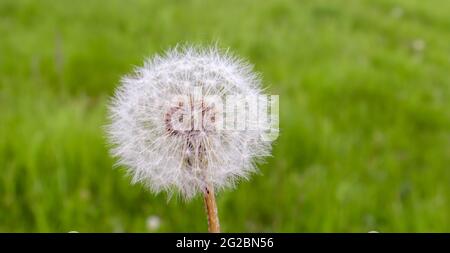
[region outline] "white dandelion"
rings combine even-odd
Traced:
[[[224,109],[226,96],[245,97],[255,97],[263,95],[260,78],[252,70],[251,65],[215,47],[203,48],[184,46],[169,50],[163,55],[158,55],[146,61],[143,67],[137,68],[133,74],[122,79],[109,108],[110,122],[107,128],[109,139],[113,145],[112,154],[118,158],[118,163],[125,166],[132,177],[133,182],[140,182],[156,193],[166,191],[170,193],[178,192],[188,200],[201,192],[204,196],[207,210],[210,232],[220,232],[214,195],[214,190],[232,186],[241,178],[247,179],[250,174],[257,171],[256,162],[270,154],[271,142],[261,137],[272,128],[268,121],[249,117],[237,117],[237,125],[245,127],[226,127],[224,115],[231,114]],[[259,110],[252,114],[260,115],[265,110]]]

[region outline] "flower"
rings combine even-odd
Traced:
[[[173,49],[166,51],[164,55],[157,55],[146,61],[143,67],[137,68],[133,74],[123,78],[109,106],[110,123],[107,127],[108,137],[113,146],[112,151],[113,156],[118,157],[118,164],[125,166],[132,177],[132,181],[144,183],[152,191],[156,193],[163,191],[171,193],[176,191],[188,199],[205,190],[208,185],[218,189],[234,185],[239,178],[247,178],[253,172],[257,171],[255,164],[261,158],[270,155],[271,143],[261,137],[271,126],[266,120],[256,120],[249,117],[236,117],[237,123],[245,128],[225,127],[224,112],[230,114],[223,107],[225,98],[229,96],[240,97],[255,97],[263,95],[260,78],[252,70],[252,66],[232,55],[227,51],[222,51],[214,47],[202,48],[190,46],[178,46]]]
[[[150,231],[155,231],[159,229],[161,225],[161,221],[160,217],[154,215],[150,215],[146,220],[146,226],[149,232]]]

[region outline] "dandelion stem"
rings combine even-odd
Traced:
[[[207,215],[208,223],[208,231],[211,233],[220,233],[220,227],[218,215],[217,208],[214,191],[214,187],[211,184],[206,187],[204,194],[204,198]]]

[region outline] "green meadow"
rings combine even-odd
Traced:
[[[122,76],[129,73],[148,57],[184,42],[206,45],[214,42],[249,60],[262,76],[268,93],[280,95],[280,135],[273,146],[273,156],[259,166],[260,173],[217,195],[222,231],[227,232],[365,232],[374,230],[382,232],[450,232],[450,1],[429,0],[331,1],[327,0],[207,1],[118,1],[114,0],[68,1],[0,0],[0,232],[206,232],[207,226],[202,197],[187,203],[175,195],[169,201],[166,194],[154,195],[140,185],[132,185],[123,168],[114,166],[116,161],[110,157],[104,131],[107,104]]]

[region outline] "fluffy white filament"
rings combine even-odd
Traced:
[[[250,65],[226,52],[222,52],[215,47],[202,49],[196,47],[184,46],[169,50],[163,56],[158,55],[146,61],[143,67],[137,68],[134,74],[123,78],[120,86],[117,90],[109,108],[110,123],[107,130],[110,141],[113,145],[112,154],[119,158],[119,164],[124,165],[132,176],[134,182],[142,182],[154,192],[168,191],[170,193],[177,191],[183,196],[188,199],[203,191],[209,183],[217,189],[233,185],[239,178],[248,178],[249,174],[256,171],[255,162],[261,158],[270,154],[271,143],[263,140],[261,136],[269,127],[267,122],[256,121],[245,118],[237,118],[252,127],[244,129],[219,129],[221,109],[213,102],[205,100],[206,96],[214,96],[218,98],[224,98],[229,95],[257,96],[262,94],[259,77],[253,73]],[[198,129],[190,128],[194,114],[210,121]],[[184,122],[185,129],[175,128],[178,122]]]

